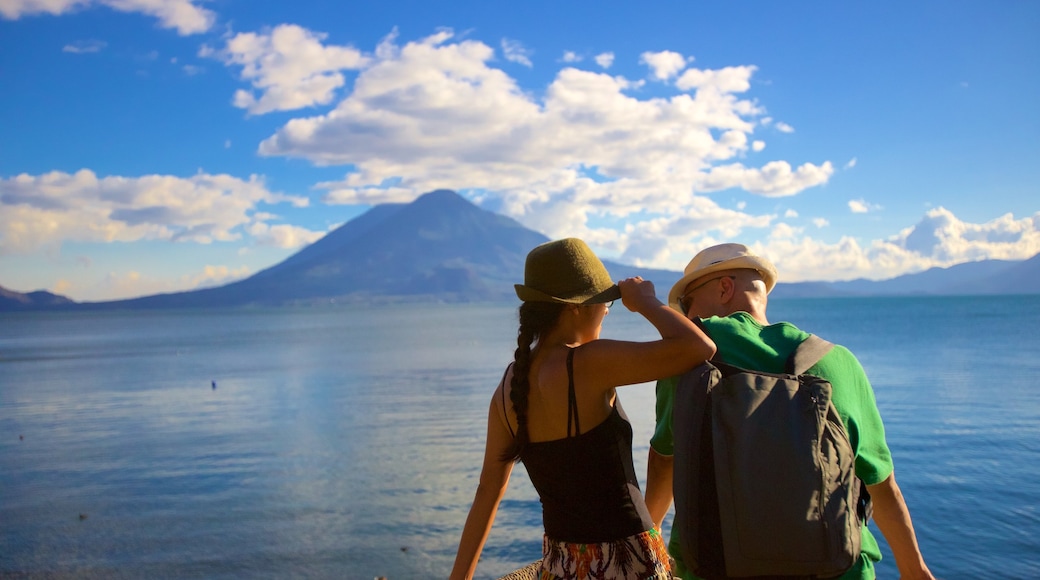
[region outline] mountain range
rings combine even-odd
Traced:
[[[479,208],[451,190],[439,190],[425,194],[408,204],[379,204],[278,264],[245,279],[218,287],[105,302],[79,302],[44,291],[21,293],[0,287],[0,311],[29,310],[199,308],[393,301],[492,302],[516,300],[512,284],[522,281],[526,252],[549,239],[507,217]],[[858,280],[838,282],[778,283],[771,296],[778,298],[881,295],[1040,294],[1040,254],[1026,261],[987,260],[925,271],[882,281]],[[682,274],[676,271],[649,269],[603,260],[614,279],[638,275],[653,281],[663,295]]]

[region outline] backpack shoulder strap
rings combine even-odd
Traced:
[[[805,372],[814,365],[828,353],[835,345],[811,333],[803,342],[799,344],[795,350],[790,356],[786,364],[786,371],[790,374],[799,375]]]

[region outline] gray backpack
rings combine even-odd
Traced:
[[[714,359],[684,374],[677,385],[673,410],[675,519],[686,567],[706,580],[755,577],[822,578],[841,576],[860,556],[860,529],[870,516],[869,494],[854,472],[855,456],[842,422],[831,400],[832,385],[826,380],[804,373],[834,346],[812,334],[793,353],[787,363],[787,374],[771,374],[741,369]]]

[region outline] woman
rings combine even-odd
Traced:
[[[451,579],[471,579],[516,460],[523,461],[543,505],[543,555],[539,578],[546,580],[561,578],[669,578],[666,548],[648,513],[635,476],[632,457],[632,429],[616,397],[615,387],[647,382],[685,372],[714,355],[715,345],[690,321],[658,300],[652,283],[636,276],[614,284],[604,266],[583,241],[571,238],[541,244],[527,255],[524,284],[514,286],[521,301],[516,355],[493,396],[489,410],[486,448],[479,485],[464,528]],[[602,321],[614,299],[620,298],[626,308],[645,317],[659,332],[662,339],[650,342],[633,342],[599,339]]]

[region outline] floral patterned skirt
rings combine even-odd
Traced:
[[[585,544],[556,541],[547,537],[543,537],[543,557],[538,579],[543,580],[671,580],[667,549],[659,530],[652,529],[645,532],[612,542]]]

